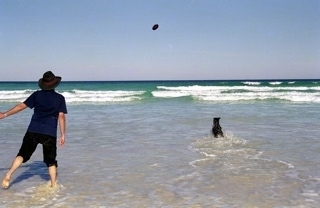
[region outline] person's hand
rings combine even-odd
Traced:
[[[59,145],[62,149],[64,147],[65,141],[65,136],[64,135],[60,137],[59,140]]]
[[[0,119],[2,119],[6,117],[5,113],[1,112],[0,113]]]

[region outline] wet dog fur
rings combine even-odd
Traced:
[[[213,119],[212,133],[215,138],[222,137],[224,137],[224,135],[221,127],[219,123],[220,118],[218,117],[214,118]]]

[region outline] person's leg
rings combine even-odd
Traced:
[[[58,138],[47,135],[42,135],[43,154],[44,160],[44,161],[46,164],[47,165],[51,183],[51,187],[53,187],[53,189],[56,185],[57,175],[57,160],[56,162],[57,151],[56,142],[57,144],[57,139]]]
[[[20,166],[23,162],[23,158],[21,156],[17,156],[13,161],[10,169],[5,176],[2,182],[2,188],[7,189],[10,185],[10,180],[12,175],[15,171],[16,169],[20,167]]]
[[[24,163],[29,160],[31,156],[35,150],[37,146],[37,144],[32,136],[33,135],[28,132],[26,132],[25,136],[24,136],[22,144],[20,149],[19,152],[16,157],[13,161],[11,166],[9,170],[5,176],[2,182],[2,188],[9,188],[10,184],[10,180],[13,173],[20,167],[22,163]]]
[[[52,165],[48,167],[48,169],[51,181],[51,186],[53,189],[56,185],[57,169],[58,168],[54,165]]]

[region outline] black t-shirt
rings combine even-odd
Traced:
[[[34,109],[34,113],[29,124],[28,131],[36,133],[40,133],[57,137],[57,128],[58,116],[59,112],[65,113],[66,115],[67,111],[66,104],[64,96],[58,93],[53,90],[38,90],[31,94],[24,102],[29,108]]]

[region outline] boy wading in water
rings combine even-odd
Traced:
[[[29,108],[34,109],[34,113],[31,119],[29,126],[25,135],[20,149],[17,155],[13,161],[11,167],[4,177],[2,183],[2,188],[7,189],[10,185],[10,180],[12,175],[22,163],[24,163],[28,161],[39,143],[43,145],[43,159],[45,164],[47,165],[51,181],[51,187],[56,187],[57,167],[58,166],[56,158],[57,148],[57,127],[59,122],[60,133],[59,144],[62,148],[65,142],[66,120],[65,115],[67,112],[65,98],[54,90],[59,84],[61,81],[61,77],[55,75],[50,71],[48,71],[43,74],[43,78],[39,79],[38,83],[41,90],[35,91],[23,102],[17,105],[4,113],[0,112],[0,120],[19,112],[29,107]]]

